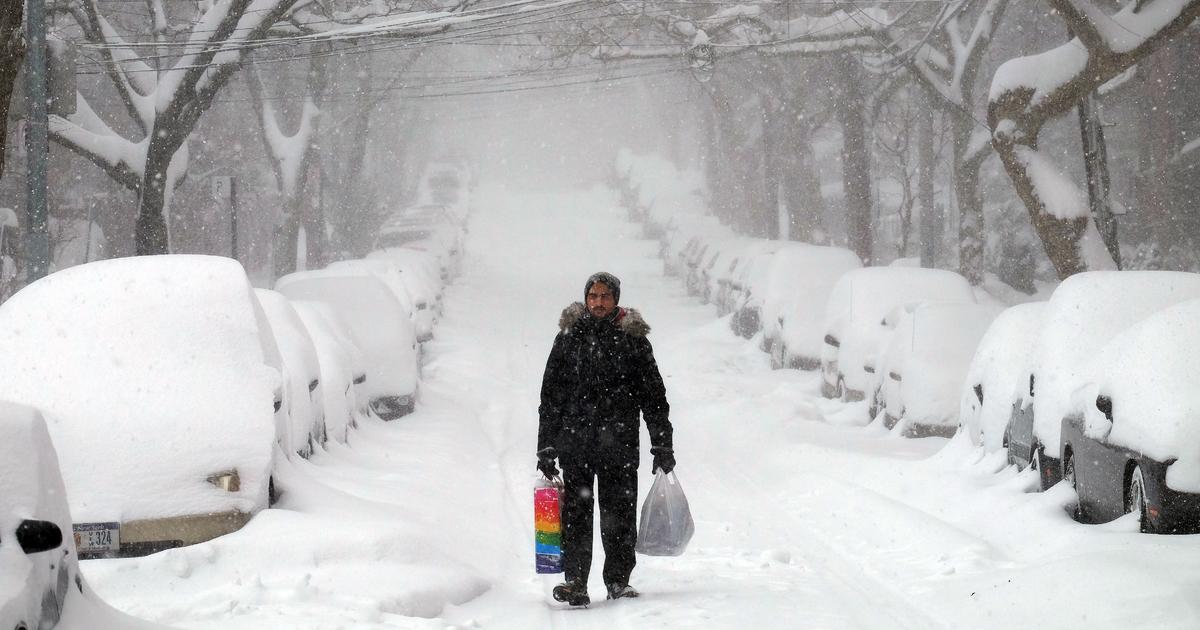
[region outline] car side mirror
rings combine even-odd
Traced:
[[[1112,401],[1110,397],[1103,395],[1101,395],[1096,398],[1095,404],[1097,408],[1105,417],[1110,423],[1113,422]]]
[[[55,549],[62,545],[63,539],[62,531],[56,523],[48,521],[26,519],[16,528],[16,537],[20,546],[24,553],[31,554],[43,552]]]

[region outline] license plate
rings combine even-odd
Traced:
[[[106,523],[89,523],[73,524],[73,530],[75,543],[78,553],[89,553],[118,552],[120,547],[120,524],[116,522]]]

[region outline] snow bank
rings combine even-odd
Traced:
[[[273,405],[281,386],[276,348],[244,271],[237,262],[221,257],[171,255],[115,259],[69,268],[31,284],[0,306],[0,353],[5,360],[0,396],[43,409],[61,464],[75,522],[116,521],[240,510],[248,513],[264,507],[275,431]],[[230,493],[205,481],[211,474],[234,469],[240,473],[241,489]]]
[[[1072,392],[1095,376],[1096,357],[1105,344],[1131,325],[1166,307],[1200,297],[1200,274],[1164,271],[1096,271],[1077,274],[1063,281],[1055,291],[1047,305],[1034,359],[1035,393],[1033,400],[1035,435],[1049,457],[1060,457],[1061,420],[1069,412]]]
[[[992,323],[980,341],[969,367],[961,391],[960,424],[973,444],[982,445],[989,451],[1001,449],[1003,445],[1003,435],[1010,418],[1014,392],[1025,386],[1025,377],[1034,353],[1046,303],[1041,301],[1013,306],[1003,311]],[[977,384],[982,388],[983,400],[981,404],[974,389]]]
[[[1096,370],[1100,393],[1111,397],[1113,418],[1108,439],[1111,443],[1132,449],[1160,461],[1178,458],[1168,469],[1167,484],[1177,491],[1200,493],[1200,390],[1197,386],[1200,362],[1200,300],[1192,300],[1157,312],[1118,335],[1100,354]],[[1085,409],[1088,413],[1099,414],[1092,396]]]

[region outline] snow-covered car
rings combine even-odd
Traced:
[[[965,375],[981,339],[999,312],[997,308],[973,303],[925,302],[903,312],[892,333],[877,370],[878,388],[875,406],[884,409],[884,425],[889,428],[901,425],[901,433],[907,437],[952,436],[958,428],[959,398]]]
[[[470,197],[472,186],[471,172],[469,166],[464,160],[446,159],[429,163],[418,185],[418,199],[424,204],[434,204],[443,206],[452,214],[456,225],[464,226],[471,207]]]
[[[1006,431],[1013,407],[1020,400],[1024,385],[1022,381],[1031,359],[1040,330],[1045,302],[1030,302],[1009,307],[998,315],[980,341],[966,374],[960,397],[959,428],[977,446],[981,445],[988,453],[1007,447]]]
[[[322,412],[327,437],[339,443],[348,443],[350,430],[359,426],[360,421],[369,416],[369,402],[364,390],[367,378],[365,359],[355,343],[349,337],[348,328],[332,308],[321,302],[297,300],[292,305],[312,340],[318,358],[322,391]]]
[[[344,272],[350,275],[370,274],[376,276],[386,284],[401,305],[410,316],[418,342],[423,343],[432,339],[435,320],[433,310],[427,307],[418,309],[409,289],[410,284],[405,277],[406,271],[398,261],[381,258],[358,259],[334,262],[326,267],[331,272]]]
[[[291,302],[280,293],[267,289],[256,289],[255,293],[263,309],[280,352],[283,376],[282,410],[290,420],[289,452],[308,457],[317,445],[324,444],[327,438],[319,358],[311,337]]]
[[[365,391],[373,411],[383,420],[393,420],[412,412],[416,402],[418,383],[418,360],[416,334],[409,315],[384,282],[371,273],[356,275],[330,270],[289,273],[276,282],[276,290],[293,300],[307,300],[321,302],[332,308],[346,325],[349,333],[366,358],[367,376]]]
[[[1157,312],[1119,334],[1099,354],[1095,362],[1094,379],[1073,393],[1071,410],[1063,420],[1060,442],[1065,479],[1075,487],[1078,495],[1078,516],[1084,521],[1105,522],[1129,513],[1138,513],[1143,532],[1186,533],[1200,532],[1200,388],[1196,388],[1200,365],[1200,300],[1192,300]]]
[[[672,220],[673,229],[668,230],[661,253],[664,263],[664,270],[668,276],[677,276],[686,282],[688,270],[688,262],[690,257],[703,240],[703,234],[718,231],[723,229],[717,218],[709,215],[686,215]]]
[[[1063,418],[1068,414],[1073,393],[1095,377],[1096,354],[1119,333],[1156,312],[1178,303],[1200,298],[1200,274],[1165,271],[1097,271],[1077,274],[1063,281],[1054,291],[1045,308],[1042,327],[1031,364],[1020,380],[1028,383],[1027,396],[1013,409],[1008,428],[1008,458],[1015,463],[1033,465],[1039,472],[1042,488],[1048,488],[1062,479],[1060,440]]]
[[[139,555],[207,540],[237,530],[272,500],[272,467],[287,441],[288,420],[282,412],[280,358],[266,318],[242,267],[230,258],[168,254],[107,260],[69,268],[32,283],[0,306],[0,353],[4,358],[4,376],[0,380],[0,397],[41,409],[58,453],[76,532],[86,532],[78,549],[81,555]]]
[[[31,407],[0,401],[0,488],[0,600],[0,628],[52,628],[59,622],[65,602],[72,592],[82,593],[77,560],[71,536],[71,520],[55,451],[40,413]]]
[[[703,270],[705,289],[704,300],[715,305],[718,316],[723,316],[731,312],[729,298],[734,275],[742,256],[746,253],[755,239],[741,236],[736,236],[721,241],[716,244],[716,254],[711,264]]]
[[[825,397],[854,401],[863,400],[875,378],[864,369],[873,362],[887,336],[888,328],[884,321],[887,315],[903,305],[929,301],[975,303],[974,293],[966,279],[954,272],[937,269],[902,267],[869,267],[848,271],[839,278],[829,296],[824,323],[824,344],[821,351],[822,393]]]
[[[72,522],[56,453],[41,413],[32,407],[0,400],[0,629],[50,630],[56,628],[87,628],[91,630],[147,630],[158,626],[130,617],[111,608],[92,591],[80,573],[75,541],[88,533],[79,531],[72,535]]]
[[[822,328],[826,304],[833,287],[842,274],[853,269],[861,268],[861,263],[855,253],[843,248],[790,243],[775,253],[770,266],[765,290],[761,292],[761,321],[764,334],[763,349],[771,354],[773,366],[814,370],[819,367],[823,333]]]
[[[429,252],[401,247],[372,251],[366,256],[365,260],[386,260],[398,264],[403,273],[403,279],[416,311],[430,310],[428,317],[435,319],[440,309],[442,290],[444,285],[441,279],[439,265],[435,257]]]
[[[445,282],[457,275],[463,236],[462,229],[456,223],[445,207],[440,205],[426,205],[406,209],[393,216],[382,226],[375,242],[375,249],[402,248],[415,249],[428,252],[436,258],[440,277]]]
[[[734,314],[730,319],[730,326],[734,333],[748,339],[752,337],[762,329],[761,314],[762,297],[767,291],[769,274],[776,252],[788,243],[783,241],[771,240],[756,240],[748,247],[735,271],[730,286],[730,292],[727,298],[729,311]]]

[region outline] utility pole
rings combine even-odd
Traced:
[[[29,105],[26,138],[28,152],[26,253],[27,257],[26,280],[29,284],[46,275],[49,266],[50,252],[47,224],[48,165],[48,95],[47,51],[44,0],[26,0],[27,49],[26,53],[28,101]]]

